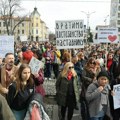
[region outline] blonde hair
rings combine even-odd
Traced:
[[[67,62],[64,66],[64,67],[61,73],[62,77],[67,77],[68,71],[70,66],[74,66],[72,62]],[[77,76],[77,74],[75,70],[73,69],[71,69],[71,71],[73,75],[73,77]]]

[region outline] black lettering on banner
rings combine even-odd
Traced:
[[[72,23],[72,29],[75,29],[75,23],[76,22]]]
[[[80,22],[80,27],[82,30],[83,26],[83,22]]]
[[[56,23],[56,29],[59,29],[59,25],[60,24]]]
[[[80,28],[80,26],[79,22],[76,22],[76,28]]]
[[[78,31],[79,33],[78,37],[79,35],[79,37],[83,37],[83,31]]]
[[[63,23],[61,23],[61,29],[63,29]]]
[[[83,40],[81,39],[65,39],[61,40],[57,40],[56,43],[57,46],[79,46],[83,45]],[[119,90],[120,90],[120,89],[119,88]]]
[[[83,31],[77,30],[73,31],[56,31],[56,38],[70,38],[75,37],[73,38],[83,37]]]
[[[71,29],[71,22],[67,22],[69,23],[69,29]]]
[[[114,88],[114,93],[116,91],[120,91],[120,86]]]
[[[65,42],[67,41],[63,40],[63,46],[66,46]]]
[[[68,26],[66,21],[65,25],[65,29],[68,29]]]

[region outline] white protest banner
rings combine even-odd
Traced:
[[[96,44],[100,44],[98,40],[97,39],[93,39],[93,43]]]
[[[31,66],[32,74],[35,74],[39,72],[40,68],[43,68],[43,62],[40,61],[34,57],[33,56],[29,64],[30,68]]]
[[[56,45],[57,49],[64,49],[79,48],[84,48],[84,25],[83,20],[72,20],[70,21],[56,21],[55,27],[56,41]]]
[[[5,35],[7,36],[0,36],[0,57],[4,58],[6,53],[13,53],[14,55],[14,36],[9,36]]]
[[[114,105],[114,109],[120,108],[120,84],[116,85],[114,85],[113,88],[114,96],[113,97]]]
[[[98,38],[97,38],[100,43],[118,43],[119,39],[118,38],[118,28],[98,28]]]
[[[27,36],[25,34],[24,36],[20,36],[21,43],[22,42],[27,41]]]

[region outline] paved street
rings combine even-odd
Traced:
[[[45,81],[44,83],[44,87],[47,95],[44,100],[45,104],[45,107],[48,114],[51,120],[59,120],[58,117],[58,105],[56,104],[55,97],[56,92],[55,89],[55,80],[50,80],[52,81]],[[74,111],[73,119],[71,120],[81,120],[80,114],[80,110],[75,111],[77,110]]]

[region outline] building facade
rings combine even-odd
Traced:
[[[118,33],[119,39],[120,41],[120,0],[111,0],[111,4],[110,17],[110,27],[117,27],[118,29],[118,31],[119,35]]]
[[[27,36],[24,38],[27,38],[27,40],[36,41],[43,41],[43,42],[48,40],[48,28],[43,20],[41,20],[39,12],[38,13],[37,8],[34,8],[34,10],[29,17],[25,17],[23,21],[18,25],[16,25],[20,22],[21,18],[17,17],[13,17],[11,21],[12,21],[10,25],[9,23],[9,27],[11,27],[13,28],[15,25],[16,27],[14,31],[14,34],[15,40],[21,40],[21,36]],[[3,20],[1,16],[0,21],[0,35],[7,35],[7,31],[4,20]]]

